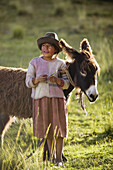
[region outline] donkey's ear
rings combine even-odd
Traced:
[[[60,43],[60,47],[63,48],[67,48],[65,47],[72,48],[69,44],[68,45],[64,39],[62,39],[58,42]]]
[[[81,53],[79,53],[73,48],[68,44],[66,42],[64,39],[61,39],[59,43],[60,46],[64,52],[65,53],[66,53],[68,58],[72,60],[76,58],[76,56],[77,56]]]
[[[82,52],[87,51],[91,56],[92,54],[92,50],[90,45],[87,39],[85,37],[80,44],[80,51]]]

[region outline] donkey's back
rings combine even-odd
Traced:
[[[25,84],[26,71],[27,71],[26,69],[16,68],[8,67],[4,67],[0,66],[0,114],[15,116],[25,118],[31,117],[32,112],[31,105],[32,101],[30,96],[31,94],[31,89],[28,89]]]

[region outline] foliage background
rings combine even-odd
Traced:
[[[94,104],[90,104],[86,98],[85,99],[86,108],[88,112],[88,116],[86,117],[75,99],[75,91],[73,91],[68,107],[69,131],[69,135],[64,144],[64,152],[68,159],[68,162],[64,164],[63,169],[112,169],[113,165],[113,54],[113,2],[110,0],[105,1],[93,0],[56,0],[58,1],[50,0],[0,0],[0,65],[4,66],[28,68],[28,64],[31,59],[40,55],[40,51],[38,49],[36,40],[45,34],[45,32],[53,31],[57,33],[59,37],[64,39],[74,48],[79,51],[79,45],[83,38],[87,38],[91,46],[96,59],[100,65],[101,71],[100,77],[98,77],[98,84],[99,98]],[[34,155],[27,160],[25,158],[36,146],[39,141],[32,137],[32,119],[22,120],[16,119],[15,123],[12,124],[5,136],[4,143],[4,149],[0,149],[1,154],[0,157],[0,168],[3,169],[57,169],[57,167],[49,162],[42,163],[42,147],[37,149]],[[66,59],[65,56],[62,52],[59,57]]]

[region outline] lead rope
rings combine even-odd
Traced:
[[[76,87],[74,81],[72,79],[68,70],[69,65],[67,66],[62,68],[62,69],[66,74],[71,84],[75,89]]]
[[[88,113],[87,113],[84,102],[84,94],[81,92],[80,91],[79,98],[79,103],[81,106],[86,115],[86,117]]]
[[[78,95],[79,95],[79,102],[78,102],[81,106],[81,107],[85,113],[87,117],[87,113],[88,114],[85,108],[84,99],[84,95],[82,91],[80,89],[80,91],[75,94]],[[67,66],[62,68],[62,69],[66,74],[69,80],[69,81],[74,88],[77,89],[75,84],[71,77],[71,76],[68,70],[69,66],[70,65],[65,65]]]

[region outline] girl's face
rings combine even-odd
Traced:
[[[43,43],[41,49],[44,59],[49,60],[51,60],[53,55],[55,54],[56,50],[54,46],[48,43],[44,43],[44,45]]]

